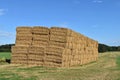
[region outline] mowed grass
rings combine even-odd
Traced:
[[[99,54],[99,59],[95,62],[94,62],[81,66],[80,65],[69,68],[53,68],[41,67],[43,66],[39,67],[30,67],[22,65],[14,65],[12,64],[0,65],[0,80],[120,80],[120,52],[106,52],[108,53],[103,53]]]
[[[9,52],[0,52],[0,58],[10,59],[11,57],[11,53]]]

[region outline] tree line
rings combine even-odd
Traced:
[[[15,45],[13,44],[6,44],[4,45],[0,45],[0,52],[11,52],[11,47]]]
[[[110,46],[103,44],[99,44],[98,48],[98,52],[102,52],[113,51],[120,51],[120,46]],[[16,44],[8,44],[4,45],[1,45],[0,48],[0,52],[11,52],[11,46],[14,46]]]
[[[98,49],[99,52],[103,52],[114,51],[120,51],[120,46],[110,46],[103,44],[99,44]]]

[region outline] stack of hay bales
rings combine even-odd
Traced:
[[[45,59],[46,60],[45,63],[47,63],[47,66],[58,67],[68,67],[70,66],[71,58],[71,53],[72,55],[71,51],[74,45],[75,44],[72,44],[74,40],[74,32],[71,32],[73,31],[65,28],[53,27],[50,29],[50,38],[49,45],[46,50],[46,54]]]
[[[36,26],[32,28],[32,36],[33,38],[31,46],[29,50],[28,60],[28,64],[31,65],[35,65],[42,66],[44,63],[44,54],[46,46],[48,46],[49,38],[49,29],[46,27],[44,27]]]
[[[66,28],[54,27],[49,28],[45,27],[36,26],[31,29],[30,27],[30,31],[26,32],[27,31],[22,30],[23,28],[21,30],[27,34],[21,33],[23,32],[19,33],[20,35],[23,34],[25,35],[23,36],[27,36],[29,32],[29,36],[30,37],[26,38],[19,39],[24,42],[19,44],[18,43],[19,41],[18,36],[18,29],[17,32],[16,45],[13,47],[12,52],[12,59],[13,63],[17,63],[17,62],[15,62],[17,56],[14,55],[17,53],[23,53],[22,50],[23,50],[25,55],[26,55],[25,59],[27,59],[27,65],[37,65],[51,67],[70,67],[76,65],[81,65],[86,64],[93,61],[96,61],[98,57],[98,42],[91,39],[81,34]],[[30,34],[31,36],[32,34],[32,40],[31,38]],[[29,44],[27,42],[28,40]],[[26,49],[26,54],[25,52]],[[24,45],[24,49],[23,47]],[[19,64],[19,61],[18,63]]]
[[[46,49],[45,64],[46,66],[59,67],[68,67],[76,65],[81,65],[86,64],[93,61],[96,61],[98,57],[98,42],[91,39],[79,33],[78,33],[66,28],[65,28],[54,27],[50,28],[50,38],[49,45]]]
[[[12,47],[12,63],[15,64],[28,64],[28,60],[29,48],[31,46],[32,38],[32,28],[30,27],[18,27],[16,30],[17,34],[16,35],[16,42],[15,46]]]

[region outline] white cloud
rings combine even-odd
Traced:
[[[11,32],[1,31],[0,31],[0,37],[3,37],[12,38],[16,35],[12,33]]]
[[[115,39],[117,40],[109,40],[105,42],[111,46],[120,46],[120,40],[118,39],[119,40]]]
[[[111,42],[113,43],[119,43],[120,45],[120,40],[116,40],[116,41]]]
[[[68,28],[69,26],[70,25],[66,22],[64,22],[60,24],[57,26],[64,27]]]
[[[0,9],[0,16],[4,15],[5,13],[5,9]]]
[[[101,0],[94,0],[91,2],[95,3],[99,3],[99,4],[104,2]]]

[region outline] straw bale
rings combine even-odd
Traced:
[[[13,53],[12,51],[12,55],[17,55],[15,56],[23,55],[27,55],[29,53],[25,54],[27,53]]]
[[[44,55],[44,52],[40,51],[41,52],[37,51],[30,51],[29,54],[32,54],[40,56]]]
[[[58,47],[65,48],[67,43],[62,43],[53,41],[49,41],[49,45],[53,47]]]
[[[49,51],[45,52],[46,55],[49,55],[57,57],[62,57],[62,53],[53,52]]]
[[[27,65],[27,62],[21,61],[13,61],[12,64],[18,64]]]
[[[64,55],[71,55],[72,54],[71,49],[64,49],[63,54]]]
[[[46,60],[47,59],[57,59],[62,60],[62,56],[58,56],[51,54],[53,55],[48,55],[50,54],[44,56]]]
[[[57,47],[47,46],[45,51],[47,52],[45,53],[49,52],[61,54],[63,52],[64,48]]]
[[[39,41],[35,40],[32,42],[32,46],[43,47],[48,46],[48,42],[46,41]]]
[[[16,60],[21,60],[19,61],[24,60],[28,60],[27,57],[14,57],[11,59]]]
[[[50,40],[53,41],[63,42],[67,42],[67,36],[62,36],[54,35],[50,35]]]
[[[22,33],[27,34],[31,34],[32,32],[32,27],[24,26],[19,26],[21,27],[17,27],[16,30],[17,34],[24,34]]]
[[[45,61],[44,66],[51,67],[62,67],[62,64],[60,64],[52,62],[46,62]]]
[[[35,61],[31,59],[32,60],[28,60],[28,65],[36,65],[35,62],[37,61]]]
[[[16,28],[16,31],[31,31],[32,27],[26,26],[20,26]]]
[[[54,26],[55,27],[51,27],[50,29],[51,33],[53,31],[61,32],[65,32],[65,33],[69,30],[71,30],[67,28],[63,28]]]
[[[16,39],[17,41],[21,40],[25,41],[23,40],[29,40],[27,41],[32,40],[32,34],[17,34]]]
[[[22,34],[32,34],[32,31],[28,31],[24,30],[25,31],[17,31],[16,35],[17,33],[17,35]]]
[[[48,36],[49,32],[49,28],[41,26],[34,26],[32,30],[32,33],[35,34],[47,34]]]
[[[57,27],[51,27],[50,32],[51,35],[60,35],[64,36],[71,35],[71,31],[72,32],[70,29]]]
[[[28,48],[30,47],[22,46],[12,46],[12,50],[11,48],[12,52],[13,53],[28,53]]]
[[[60,59],[56,59],[46,58],[45,61],[50,62],[58,63],[62,63],[62,60]]]
[[[52,35],[50,35],[50,41],[63,42],[64,43],[69,42],[73,42],[73,37],[65,36]]]
[[[20,41],[19,40],[21,41],[22,40],[32,40],[32,37],[21,36],[17,36],[16,39],[16,40]]]
[[[15,46],[30,46],[32,42],[32,40],[16,40],[16,42]]]
[[[36,59],[34,60],[43,61],[44,61],[44,56],[36,56]]]
[[[13,55],[12,53],[12,57],[26,57],[27,59],[27,54],[15,54]]]
[[[29,49],[29,53],[42,54],[44,54],[44,49],[45,51],[44,47],[35,47],[31,46]]]
[[[34,63],[38,66],[43,66],[43,62],[37,61]]]
[[[43,41],[49,41],[49,35],[38,35],[34,34],[33,36],[33,40],[37,40],[40,41],[38,40]]]
[[[33,36],[31,32],[30,34],[23,33],[19,34],[16,34],[17,37],[32,37]]]
[[[71,30],[72,29],[65,28],[55,27],[51,27],[50,31],[50,35],[55,35],[64,36],[68,36],[77,37],[78,35],[82,35],[81,34]]]
[[[32,54],[34,55],[28,55],[28,59],[36,59],[36,55]]]
[[[68,43],[68,44],[67,48],[72,49],[78,49],[78,45],[74,43]]]

